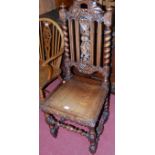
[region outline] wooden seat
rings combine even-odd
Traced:
[[[65,118],[69,118],[73,121],[76,121],[83,124],[94,127],[99,115],[101,109],[103,105],[105,98],[105,94],[104,90],[101,86],[100,82],[98,82],[95,80],[79,77],[73,77],[73,78],[65,83],[60,85],[52,94],[48,100],[43,104],[42,109],[46,112],[56,114]],[[72,118],[69,117],[72,116]]]

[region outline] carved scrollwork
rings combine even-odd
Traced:
[[[96,1],[90,1],[89,4],[89,8],[91,13],[94,14],[102,14],[103,12],[103,10],[98,6]]]
[[[71,62],[71,66],[72,66],[76,67],[79,71],[80,72],[86,74],[92,74],[96,72],[98,72],[102,73],[103,72],[103,68],[94,66],[90,64],[86,64],[82,63]]]
[[[84,3],[84,2],[80,0],[78,0],[74,1],[74,2],[73,6],[72,6],[67,14],[68,18],[71,19],[79,19],[83,17],[84,18],[90,21],[94,21],[103,22],[104,18],[103,20],[103,15],[104,11],[99,7],[96,1],[91,1],[91,0],[89,1]],[[87,9],[81,7],[81,4],[85,4],[86,3],[87,7]]]

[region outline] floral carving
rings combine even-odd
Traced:
[[[81,38],[82,42],[80,48],[81,46],[81,62],[83,63],[87,63],[85,64],[89,63],[90,57],[90,26],[88,22],[84,20],[81,20],[80,23],[80,28]]]
[[[86,64],[82,63],[71,62],[71,66],[72,66],[76,67],[79,71],[80,72],[86,74],[92,74],[96,72],[104,73],[103,72],[104,69],[103,68],[94,66],[90,64]]]
[[[103,22],[104,19],[103,16],[104,11],[99,7],[96,1],[91,1],[91,0],[87,2],[88,3],[81,1],[74,1],[74,2],[73,6],[72,6],[67,14],[67,17],[70,19],[78,19],[82,18],[87,19],[91,21],[94,21]],[[81,4],[85,4],[87,5],[87,9],[81,7]]]

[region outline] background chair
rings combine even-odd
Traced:
[[[50,19],[46,18],[40,18],[39,21],[39,39],[40,37],[39,44],[39,82],[40,94],[40,98],[43,99],[45,98],[45,89],[48,84],[54,80],[60,75],[61,71],[60,67],[63,51],[64,53],[64,37],[63,32],[59,25],[54,21]]]
[[[105,12],[97,5],[96,1],[88,0],[76,0],[68,12],[62,4],[59,14],[63,24],[62,26],[64,34],[65,45],[64,64],[64,80],[60,86],[54,91],[44,103],[40,106],[46,115],[46,120],[50,127],[50,131],[53,136],[56,137],[58,132],[59,127],[65,128],[70,131],[73,131],[82,135],[86,137],[90,142],[89,151],[94,154],[96,151],[99,138],[103,131],[104,125],[109,115],[109,101],[110,79],[109,81],[110,73],[111,45],[112,8],[107,6]],[[74,69],[79,70],[80,76],[75,74]],[[82,126],[81,127],[77,127],[76,123]],[[89,128],[84,130],[83,126]]]

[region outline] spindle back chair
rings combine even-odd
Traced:
[[[97,144],[100,136],[102,134],[104,125],[109,115],[109,95],[110,83],[109,79],[110,71],[111,47],[111,42],[112,8],[107,6],[105,12],[97,5],[96,1],[90,0],[75,0],[68,12],[63,4],[59,12],[60,18],[62,22],[62,26],[64,34],[65,45],[64,62],[64,80],[62,83],[50,96],[41,106],[46,115],[46,120],[50,127],[50,131],[53,136],[56,137],[58,132],[59,127],[63,127],[70,131],[73,131],[87,137],[90,142],[89,150],[91,153],[95,153],[97,148]],[[74,74],[72,68],[76,68],[82,75],[88,75],[89,77],[78,76]],[[102,79],[96,79],[92,75],[96,73],[102,74]],[[77,127],[76,125],[72,125],[72,122],[81,125],[81,128]],[[88,127],[88,130],[83,130],[82,126]],[[69,123],[65,121],[71,121]]]
[[[48,84],[54,80],[60,75],[61,71],[60,67],[63,51],[64,53],[64,35],[62,30],[60,26],[54,21],[50,19],[46,18],[40,18],[39,21],[39,73],[40,77],[39,81],[40,95],[42,100],[45,96],[45,94],[44,90],[47,85]]]

